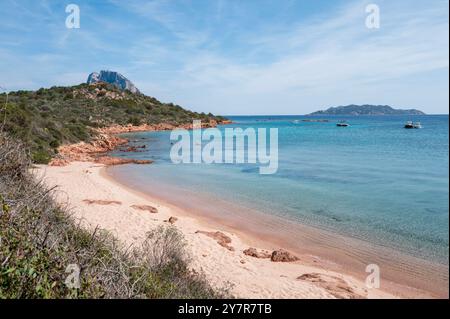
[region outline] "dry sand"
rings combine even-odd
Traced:
[[[188,252],[192,258],[191,268],[203,272],[212,285],[219,288],[228,286],[234,296],[244,298],[396,298],[393,294],[377,289],[367,289],[363,281],[348,275],[305,264],[299,255],[300,260],[293,262],[273,262],[269,259],[261,259],[245,255],[243,251],[253,246],[261,251],[268,247],[252,239],[251,246],[246,238],[194,217],[181,209],[130,190],[113,181],[104,174],[104,165],[87,162],[73,162],[65,166],[38,166],[34,173],[44,178],[48,186],[57,186],[57,200],[63,205],[67,205],[76,219],[80,220],[82,225],[91,229],[98,227],[111,231],[118,239],[128,245],[138,244],[144,239],[147,232],[161,225],[170,225],[167,221],[171,217],[177,218],[174,224],[183,234],[186,240]],[[224,236],[220,234],[214,238],[213,233],[221,231]]]

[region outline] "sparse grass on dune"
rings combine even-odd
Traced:
[[[102,230],[88,231],[78,225],[66,210],[56,204],[53,198],[53,190],[46,187],[29,172],[31,161],[22,144],[0,132],[0,298],[213,298],[226,296],[226,292],[217,292],[198,274],[189,270],[183,237],[175,227],[161,227],[149,233],[146,241],[140,247],[126,248],[110,234]],[[72,264],[79,265],[81,288],[70,288],[64,283],[71,272],[66,273],[67,267]]]

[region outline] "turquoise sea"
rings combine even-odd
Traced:
[[[426,116],[348,116],[344,117],[328,116],[313,117],[295,116],[242,116],[230,117],[235,124],[220,127],[278,128],[279,138],[279,171],[272,175],[259,175],[258,164],[172,164],[169,157],[171,145],[170,132],[151,132],[127,134],[133,145],[147,145],[145,152],[127,153],[117,151],[112,155],[144,159],[151,159],[156,162],[152,165],[128,165],[111,168],[115,176],[153,194],[182,191],[187,194],[228,201],[256,210],[264,214],[275,215],[285,219],[357,238],[401,251],[417,257],[448,265],[449,239],[449,115],[430,115]],[[402,127],[407,120],[420,121],[424,128],[407,130]],[[346,119],[351,127],[337,127],[336,122]],[[303,119],[328,119],[330,122],[304,122]]]

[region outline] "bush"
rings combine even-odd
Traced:
[[[39,164],[47,164],[49,163],[51,159],[51,155],[46,151],[42,150],[38,150],[32,153],[32,159],[34,163]]]
[[[129,123],[135,126],[139,126],[141,124],[141,120],[138,117],[134,116],[132,117],[130,117],[128,121],[128,123]]]

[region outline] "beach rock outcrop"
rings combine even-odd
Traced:
[[[155,207],[148,205],[133,205],[130,207],[137,210],[146,211],[150,213],[154,214],[158,213],[157,207],[156,209]]]
[[[243,252],[245,255],[257,258],[262,258],[260,259],[267,258],[271,258],[272,254],[269,254],[271,253],[264,251],[260,251],[260,253],[257,249],[253,248],[249,248],[243,251]]]
[[[89,205],[94,205],[92,204],[101,205],[109,205],[116,204],[114,205],[119,205],[123,204],[119,201],[111,200],[100,200],[84,199],[83,202],[87,203]]]
[[[178,219],[178,218],[172,216],[167,220],[165,220],[166,223],[175,224]]]
[[[103,164],[109,166],[119,165],[128,164],[137,164],[141,165],[146,164],[150,164],[154,162],[151,160],[139,160],[126,158],[122,158],[106,156],[102,156],[102,157],[95,158],[94,161],[96,163]]]
[[[283,250],[279,249],[281,250],[276,250],[272,252],[271,259],[272,262],[292,262],[297,261],[300,259],[298,257],[294,255],[287,251]]]
[[[145,145],[141,146],[130,146],[126,148],[120,149],[121,152],[143,152],[142,148],[143,149],[147,148],[146,147]]]
[[[218,244],[223,247],[231,251],[235,251],[234,247],[233,247],[229,245],[232,241],[230,237],[219,231],[213,232],[200,231],[196,231],[196,234],[203,234],[211,238],[215,239]]]
[[[74,144],[60,146],[58,149],[58,156],[51,161],[49,165],[54,166],[63,166],[73,161],[83,161],[100,162],[105,159],[97,160],[99,155],[113,150],[120,145],[127,143],[127,140],[116,136],[105,134],[98,134],[95,139],[89,142],[81,142]]]
[[[163,131],[181,129],[191,130],[193,127],[193,123],[188,123],[175,125],[170,123],[160,123],[156,124],[148,124],[134,125],[130,124],[124,125],[113,125],[106,127],[102,128],[98,128],[97,131],[102,134],[117,134],[135,132],[158,131]],[[215,120],[211,120],[208,122],[202,122],[201,125],[202,128],[214,128],[221,124],[228,124],[232,123],[228,120],[226,120],[219,122]]]
[[[122,133],[150,131],[158,131],[180,129],[192,129],[192,123],[184,124],[178,126],[168,123],[161,123],[157,124],[144,124],[135,126],[131,124],[125,125],[114,125],[107,127],[99,128],[95,129],[96,135],[91,142],[80,142],[75,144],[63,145],[58,148],[58,155],[50,161],[49,166],[64,166],[73,161],[94,162],[107,165],[136,164],[150,164],[154,162],[150,160],[139,160],[123,158],[104,156],[102,154],[109,152],[129,142],[127,139],[121,138],[114,135]],[[145,149],[147,145],[129,146],[122,151],[126,152],[142,152],[138,149]],[[212,119],[210,122],[202,123],[202,128],[209,128],[216,127],[219,123]]]
[[[306,281],[314,284],[324,289],[331,295],[339,299],[358,299],[365,298],[365,296],[356,292],[344,279],[334,276],[325,274],[315,273],[307,273],[298,277],[297,280]]]
[[[150,164],[154,162],[151,160],[140,160],[107,156],[103,155],[103,154],[111,151],[124,144],[128,143],[127,139],[122,138],[109,134],[100,132],[91,142],[81,142],[69,145],[64,145],[58,148],[58,155],[48,164],[51,166],[64,166],[73,161],[90,162],[94,162],[99,164],[110,165],[135,164]],[[134,148],[137,152],[137,147]],[[143,148],[140,145],[139,148]]]

